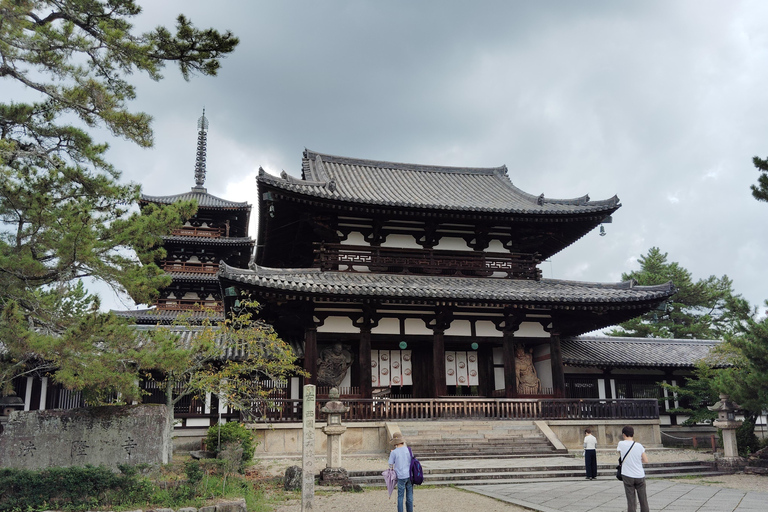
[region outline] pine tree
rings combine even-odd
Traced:
[[[131,112],[126,105],[137,96],[128,78],[134,73],[144,73],[158,81],[165,63],[177,64],[185,79],[194,74],[215,75],[222,59],[239,43],[231,33],[197,29],[182,15],[178,16],[175,34],[162,26],[144,34],[133,34],[131,21],[142,9],[132,0],[0,0],[0,80],[14,82],[28,102],[3,94],[0,105],[0,331],[3,335],[0,366],[0,393],[9,391],[13,376],[44,372],[51,366],[58,368],[57,377],[83,389],[120,391],[127,400],[137,393],[133,380],[109,377],[121,374],[127,364],[122,354],[127,333],[116,319],[99,312],[99,300],[77,283],[86,278],[104,282],[140,303],[148,303],[170,279],[154,263],[161,254],[160,237],[195,212],[194,203],[179,203],[163,208],[149,207],[140,215],[135,207],[140,195],[139,185],[120,182],[120,173],[105,158],[107,143],[95,141],[87,130],[104,126],[114,135],[148,148],[152,144],[151,117],[143,112]]]
[[[730,333],[738,331],[741,325],[750,317],[751,309],[747,301],[733,291],[731,280],[725,275],[721,277],[711,276],[705,279],[694,281],[690,272],[675,262],[668,262],[668,253],[663,253],[656,247],[652,247],[647,254],[638,258],[642,269],[621,275],[623,280],[633,279],[640,285],[652,285],[661,284],[671,281],[676,288],[675,294],[657,309],[624,323],[609,333],[613,336],[690,339],[721,339]]]
[[[768,202],[768,159],[762,159],[756,156],[753,159],[753,163],[760,173],[757,184],[750,187],[751,188],[753,197],[759,201],[764,201]]]

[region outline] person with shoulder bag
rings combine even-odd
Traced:
[[[391,443],[394,447],[390,453],[389,460],[389,464],[390,468],[394,468],[397,478],[398,504],[398,512],[404,512],[403,505],[404,497],[405,501],[406,512],[413,512],[413,484],[411,480],[411,452],[405,445],[405,440],[400,432],[396,432],[393,436]]]
[[[636,512],[639,500],[641,512],[650,512],[647,498],[645,476],[643,464],[650,462],[643,445],[634,441],[634,428],[626,425],[622,430],[623,440],[618,443],[617,450],[620,455],[620,465],[618,469],[623,482],[627,501],[628,512]]]

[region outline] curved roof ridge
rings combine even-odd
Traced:
[[[581,341],[617,343],[652,343],[656,344],[660,343],[667,344],[722,344],[723,340],[702,339],[694,338],[689,339],[673,338],[649,338],[633,337],[611,336],[596,336],[582,335],[567,338],[572,340]]]
[[[441,172],[463,174],[500,175],[507,175],[507,165],[496,167],[474,167],[452,166],[445,166],[422,164],[416,164],[401,162],[395,162],[331,155],[310,150],[305,148],[304,154],[304,158],[311,160],[315,160],[319,157],[323,162],[379,168],[425,172]],[[323,167],[320,172],[326,172]]]
[[[628,289],[632,289],[646,291],[663,291],[672,290],[675,288],[671,280],[658,285],[637,285],[635,280],[630,280],[611,283],[605,283],[585,281],[566,280],[556,279],[550,279],[544,278],[540,280],[555,284],[586,286],[586,287],[595,286],[603,288]]]
[[[236,202],[228,200],[209,194],[205,188],[201,187],[193,187],[190,191],[174,195],[158,196],[154,196],[142,194],[140,198],[140,202],[150,203],[169,204],[184,200],[196,200],[199,207],[226,208],[235,208],[250,209],[251,205],[247,201],[241,202]]]
[[[412,208],[531,215],[552,215],[563,216],[586,214],[607,216],[621,206],[617,197],[594,202],[586,195],[568,199],[558,199],[528,193],[515,186],[510,180],[506,166],[486,168],[472,167],[457,167],[411,164],[361,159],[325,154],[306,149],[303,154],[300,180],[283,172],[279,178],[260,170],[257,182],[295,193],[332,201],[400,208]]]
[[[573,302],[580,303],[616,303],[644,301],[663,301],[672,294],[672,290],[665,286],[633,288],[624,283],[585,283],[551,280],[480,279],[473,277],[368,273],[364,272],[324,271],[317,268],[282,269],[251,265],[249,269],[236,268],[222,262],[219,267],[218,276],[226,279],[274,289],[307,293],[325,293],[360,296],[365,295],[396,297],[445,298],[476,300],[536,302],[541,301],[553,303]]]

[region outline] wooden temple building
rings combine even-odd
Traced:
[[[674,285],[640,286],[633,282],[594,283],[544,279],[538,265],[605,223],[621,206],[617,197],[594,201],[587,196],[570,199],[555,199],[522,191],[509,180],[506,167],[476,168],[418,165],[357,159],[304,151],[300,178],[260,172],[257,178],[258,226],[257,245],[249,235],[251,204],[214,197],[205,189],[207,118],[199,119],[194,188],[176,195],[141,196],[141,208],[194,199],[199,210],[186,224],[162,240],[168,254],[161,264],[173,279],[154,305],[141,309],[112,312],[135,322],[140,330],[171,323],[182,313],[218,321],[246,295],[260,303],[259,318],[273,325],[281,338],[290,343],[310,377],[280,384],[285,407],[274,409],[269,421],[296,421],[302,384],[317,384],[320,396],[333,386],[340,388],[344,399],[361,403],[360,420],[395,411],[377,406],[375,400],[425,402],[460,400],[499,407],[523,398],[560,407],[558,400],[592,401],[613,407],[621,400],[643,399],[654,406],[635,417],[655,416],[662,425],[682,421],[664,412],[677,405],[658,383],[680,384],[718,341],[611,338],[585,335],[638,316],[656,307],[674,294]],[[46,375],[18,379],[13,383],[27,410],[77,407],[82,404],[78,394],[50,384]],[[183,427],[206,426],[217,422],[218,400],[208,395],[203,406],[182,402],[175,412]],[[165,401],[159,390],[147,388],[149,402]],[[670,398],[657,408],[657,398]],[[237,418],[237,411],[227,411],[230,418]]]
[[[567,383],[563,341],[624,321],[651,310],[674,293],[673,285],[639,286],[634,282],[596,283],[543,279],[538,265],[599,226],[621,206],[617,197],[594,201],[587,196],[561,200],[527,193],[512,185],[505,168],[471,168],[405,164],[334,156],[307,150],[303,153],[301,178],[271,175],[261,170],[257,179],[259,212],[258,243],[253,262],[246,268],[221,262],[218,273],[227,309],[244,293],[261,302],[260,316],[296,349],[311,377],[306,381],[321,386],[339,386],[346,396],[368,398],[384,395],[408,398],[432,398],[462,396],[493,397],[566,397]],[[611,395],[610,384],[598,393],[596,379],[592,379],[594,393]]]

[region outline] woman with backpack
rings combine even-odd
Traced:
[[[413,512],[413,484],[410,477],[411,456],[411,452],[405,445],[405,440],[400,432],[396,432],[393,436],[391,443],[394,447],[391,452],[389,458],[389,467],[394,469],[397,477],[398,505],[398,512],[404,512],[403,503],[403,499],[405,495],[406,512]]]

